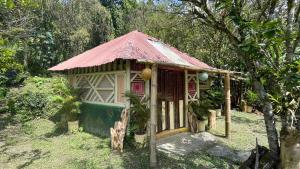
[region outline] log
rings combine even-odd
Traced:
[[[196,133],[200,132],[199,128],[200,129],[198,121],[196,114],[191,111],[188,111],[188,120],[189,128],[192,133]]]
[[[121,114],[121,120],[116,122],[115,123],[114,128],[110,128],[111,140],[111,146],[112,150],[115,150],[119,152],[123,152],[124,144],[123,146],[124,139],[126,132],[127,125],[128,121],[128,118],[129,114],[127,109],[124,109]]]
[[[209,110],[210,114],[208,118],[208,128],[211,129],[216,129],[216,114],[217,114],[215,110]]]
[[[195,114],[189,111],[188,111],[187,115],[188,113],[188,120],[189,128],[192,133],[196,133],[197,131],[197,127],[198,129],[197,124],[197,118]]]

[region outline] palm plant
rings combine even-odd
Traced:
[[[126,91],[125,96],[129,98],[131,105],[130,109],[131,119],[133,124],[132,128],[135,133],[138,134],[143,134],[146,132],[147,122],[149,118],[150,114],[150,109],[147,105],[149,100],[149,97],[144,96],[142,98],[136,94],[132,92],[127,92]]]

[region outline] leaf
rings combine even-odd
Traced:
[[[6,7],[10,9],[13,9],[15,6],[15,4],[13,0],[6,0]]]

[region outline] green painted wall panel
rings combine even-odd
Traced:
[[[81,108],[81,112],[79,120],[80,126],[81,127],[82,127],[84,131],[100,136],[110,136],[110,128],[114,126],[115,121],[116,121],[120,120],[120,116],[122,111],[125,107],[115,106],[104,105],[98,104],[86,103],[82,103]]]

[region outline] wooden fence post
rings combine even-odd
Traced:
[[[188,121],[188,94],[189,96],[188,89],[188,70],[184,70],[184,104],[185,120],[185,127],[188,128],[189,128]]]

